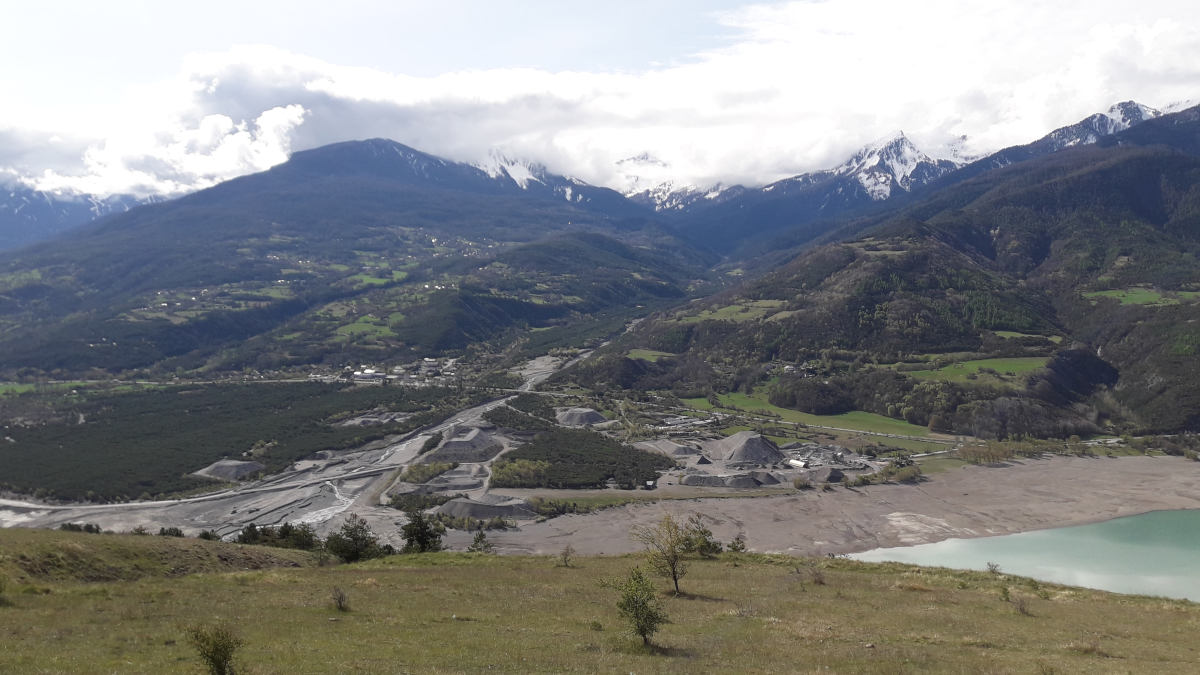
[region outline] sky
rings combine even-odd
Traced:
[[[1158,107],[1200,98],[1200,3],[1165,0],[1114,1],[830,0],[752,3],[733,0],[489,1],[211,1],[203,3],[48,0],[6,3],[0,50],[0,177],[59,192],[178,194],[283,162],[291,152],[345,140],[384,137],[457,161],[480,162],[493,153],[544,163],[549,170],[625,191],[672,180],[676,185],[755,184],[838,164],[859,147],[902,130],[922,148],[937,155],[960,139],[967,151],[979,153],[1026,142],[1127,99]]]

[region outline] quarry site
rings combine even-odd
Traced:
[[[404,513],[388,504],[398,495],[437,496],[443,503],[428,511],[452,518],[504,522],[508,528],[487,531],[500,552],[552,554],[567,545],[584,554],[616,554],[638,550],[629,528],[657,521],[666,512],[682,517],[698,513],[720,540],[741,536],[752,550],[806,555],[854,552],[881,546],[921,543],[953,537],[974,537],[1092,521],[1158,509],[1195,507],[1200,480],[1176,470],[1174,457],[1050,458],[965,467],[914,482],[854,486],[853,479],[885,469],[894,460],[876,459],[837,444],[800,441],[780,445],[757,431],[743,430],[724,437],[711,430],[712,417],[663,414],[657,438],[634,442],[635,447],[671,458],[675,466],[634,490],[616,488],[569,490],[488,487],[493,463],[531,438],[531,433],[500,428],[483,417],[509,399],[499,399],[465,410],[438,424],[407,436],[386,438],[347,452],[323,452],[274,475],[261,476],[261,463],[224,459],[196,472],[228,483],[229,487],[190,498],[117,504],[52,505],[0,499],[0,521],[4,526],[51,527],[86,521],[115,532],[176,526],[191,534],[209,529],[229,539],[247,525],[311,524],[320,536],[337,529],[351,513],[363,517],[384,542],[400,544]],[[530,498],[568,500],[600,496],[618,497],[629,503],[591,512],[547,518],[530,507]],[[616,423],[592,408],[559,406],[554,410],[560,427],[615,431]],[[542,357],[521,370],[527,392],[562,366],[563,360]],[[400,480],[405,469],[425,464],[441,464],[454,467],[417,484]],[[444,538],[448,547],[465,548],[473,533],[449,528]],[[390,418],[388,411],[379,411],[340,422],[366,426]]]

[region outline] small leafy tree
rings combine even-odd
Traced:
[[[195,648],[207,667],[211,675],[234,675],[234,652],[244,645],[244,640],[234,633],[232,629],[224,625],[196,625],[186,630],[188,642]]]
[[[439,446],[443,439],[443,432],[439,431],[429,437],[423,444],[418,454],[424,454],[433,450]]]
[[[477,531],[472,542],[468,547],[469,552],[487,553],[489,554],[494,552],[494,546],[487,538],[484,532],[482,530]]]
[[[691,554],[697,554],[704,558],[713,558],[722,552],[723,548],[722,544],[714,538],[713,533],[704,524],[700,514],[694,513],[689,517],[685,530],[685,552]]]
[[[633,537],[646,547],[647,561],[657,573],[672,580],[676,594],[680,594],[679,579],[686,574],[687,568],[685,557],[688,540],[687,532],[667,513],[656,526],[640,526],[633,530]]]
[[[259,529],[256,524],[252,522],[247,525],[240,531],[235,540],[238,544],[258,544],[261,540],[261,534]]]
[[[620,616],[630,624],[631,631],[642,638],[644,645],[649,645],[651,637],[668,618],[658,599],[653,586],[637,566],[630,573],[628,578],[616,586],[621,593],[621,597],[617,604]]]
[[[326,547],[329,552],[337,556],[347,563],[378,557],[388,554],[391,550],[390,546],[386,547],[380,546],[377,538],[365,520],[356,514],[351,514],[339,530],[330,534],[326,541]]]
[[[402,528],[402,532],[405,542],[403,553],[418,553],[438,551],[442,549],[441,537],[442,535],[437,524],[431,518],[427,518],[418,508],[406,512],[407,522]]]

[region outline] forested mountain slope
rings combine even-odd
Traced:
[[[662,360],[653,369],[690,368],[687,388],[695,389],[695,361],[716,365],[708,384],[721,388],[751,385],[789,365],[799,372],[770,380],[775,402],[808,410],[865,409],[950,431],[995,436],[1056,434],[1103,429],[1176,430],[1200,427],[1200,387],[1192,376],[1200,367],[1200,266],[1200,158],[1188,153],[1197,138],[1197,122],[1163,117],[1130,130],[1173,145],[1136,146],[1133,137],[1116,136],[1110,147],[1080,147],[988,172],[942,190],[875,223],[857,238],[816,248],[744,287],[646,321],[626,344],[680,354],[676,361]],[[942,366],[987,358],[1042,359],[1045,366],[1027,377],[974,372],[971,379],[950,377]],[[672,379],[658,371],[658,383]]]
[[[341,144],[296,154],[290,161],[267,172],[240,178],[180,199],[107,218],[59,239],[0,257],[0,369],[72,373],[95,369],[113,372],[136,368],[241,368],[421,355],[459,350],[474,340],[502,338],[511,330],[558,325],[606,308],[682,297],[691,280],[703,273],[705,259],[656,227],[643,210],[614,192],[558,177],[522,180],[430,156],[390,141],[376,140]],[[554,248],[573,264],[544,266]]]

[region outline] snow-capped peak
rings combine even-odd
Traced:
[[[838,175],[861,174],[865,172],[885,171],[902,184],[906,181],[921,162],[934,162],[930,157],[916,148],[903,132],[899,131],[864,147],[845,163],[834,170]]]
[[[510,158],[499,151],[492,149],[485,160],[475,165],[493,178],[499,179],[506,178],[510,179],[523,189],[528,189],[530,182],[544,183],[545,167],[540,164],[526,160],[516,160]]]
[[[1148,120],[1161,116],[1162,112],[1132,101],[1125,101],[1114,105],[1104,112],[1094,114],[1078,123],[1055,130],[1036,143],[1048,145],[1052,151],[1095,143],[1102,137],[1117,133]]]
[[[1160,111],[1131,100],[1115,104],[1101,115],[1109,121],[1107,129],[1096,129],[1105,135],[1119,132],[1145,121],[1156,118],[1162,115]]]
[[[883,200],[891,196],[893,185],[908,192],[915,184],[922,184],[956,167],[958,162],[935,160],[917,148],[901,130],[864,147],[843,164],[830,172],[835,175],[854,177],[866,191],[872,200]]]
[[[659,212],[677,211],[681,212],[701,203],[716,204],[744,193],[747,189],[739,185],[727,185],[720,183],[704,186],[688,183],[679,183],[671,180],[667,180],[645,189],[626,191],[625,196],[636,203],[648,206]]]

